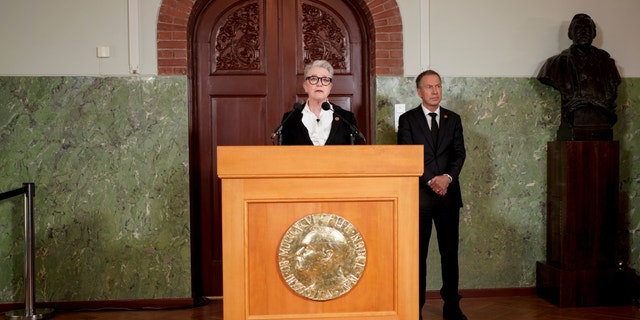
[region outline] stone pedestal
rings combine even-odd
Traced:
[[[548,144],[547,184],[547,252],[546,261],[537,263],[537,292],[539,296],[561,307],[567,307],[622,304],[616,296],[620,294],[616,278],[619,274],[616,253],[616,232],[619,215],[619,141],[555,141]]]
[[[613,140],[613,125],[617,120],[615,113],[606,111],[599,108],[589,107],[585,107],[564,116],[557,132],[557,141],[598,141],[605,140],[609,141]]]

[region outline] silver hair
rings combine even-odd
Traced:
[[[333,77],[334,73],[334,70],[332,66],[328,61],[324,60],[316,60],[305,66],[304,72],[305,78],[308,76],[308,73],[310,69],[314,67],[318,67],[326,69],[329,73],[329,77]]]

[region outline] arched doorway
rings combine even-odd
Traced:
[[[158,75],[185,75],[190,74],[189,44],[194,26],[199,18],[199,12],[211,0],[162,0],[158,15],[156,30]],[[403,53],[403,26],[399,8],[396,0],[379,0],[375,1],[357,0],[348,1],[358,8],[364,13],[367,20],[367,27],[376,37],[368,39],[372,53],[370,59],[373,63],[371,65],[371,74],[377,76],[403,76],[404,72]]]
[[[368,31],[363,14],[348,1],[339,0],[311,1],[305,0],[253,1],[215,0],[203,5],[194,28],[190,50],[192,54],[191,158],[191,186],[193,246],[198,257],[200,279],[195,280],[194,291],[202,291],[202,295],[222,295],[222,263],[220,185],[216,170],[216,145],[259,145],[270,144],[270,134],[278,125],[284,112],[291,109],[294,102],[305,100],[302,86],[304,66],[313,60],[324,59],[331,62],[335,69],[331,100],[341,106],[354,112],[360,128],[371,142],[373,137],[372,95],[370,81],[370,49],[367,40],[374,37]],[[260,165],[260,159],[256,159],[256,165]]]
[[[186,0],[182,1],[162,0],[159,12],[157,26],[158,75],[189,75],[190,117],[189,126],[190,134],[190,174],[192,250],[192,283],[194,301],[205,295],[218,295],[219,290],[204,282],[210,283],[212,279],[203,279],[203,270],[212,270],[207,264],[207,259],[201,256],[203,238],[202,234],[211,239],[213,230],[204,231],[202,226],[213,221],[202,221],[202,206],[200,199],[208,195],[200,190],[203,180],[198,177],[204,176],[211,177],[211,167],[199,167],[199,163],[206,163],[201,156],[197,138],[193,134],[198,116],[195,101],[194,74],[196,69],[194,61],[194,38],[196,25],[202,18],[201,12],[214,0]],[[362,18],[366,25],[366,45],[370,53],[365,60],[369,60],[368,78],[364,79],[360,85],[372,88],[369,94],[369,99],[375,95],[375,76],[403,76],[403,62],[402,21],[396,0],[383,0],[372,2],[361,0],[344,0],[355,7],[354,11],[362,14]],[[375,141],[371,137],[374,127],[367,128],[368,140]],[[373,110],[372,99],[366,107]],[[215,159],[210,159],[212,166]],[[214,258],[218,253],[210,255]],[[209,146],[204,147],[212,150]]]

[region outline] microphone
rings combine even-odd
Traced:
[[[328,102],[323,102],[322,105],[322,109],[326,111],[330,110],[334,112],[334,114],[337,114],[337,118],[345,123],[350,127],[352,134],[354,133],[357,134],[360,139],[366,144],[366,140],[364,136],[358,129],[355,125],[352,124],[341,116],[332,108],[330,103]],[[353,141],[353,134],[352,136],[352,144],[355,144],[355,141]]]
[[[274,142],[274,138],[278,135],[278,145],[282,145],[282,135],[281,133],[283,126],[292,115],[297,112],[300,112],[304,107],[301,103],[295,102],[293,106],[293,111],[288,114],[286,118],[282,120],[281,124],[275,129],[271,136],[272,143]]]

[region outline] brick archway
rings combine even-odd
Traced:
[[[375,68],[375,76],[403,76],[403,48],[402,21],[396,0],[356,0],[357,4],[367,13],[367,19],[372,26],[375,37],[372,41],[372,61]],[[194,7],[201,0],[163,0],[160,8],[157,26],[157,62],[159,75],[186,75],[188,71],[188,56],[187,52],[188,42],[188,26],[191,13]]]

